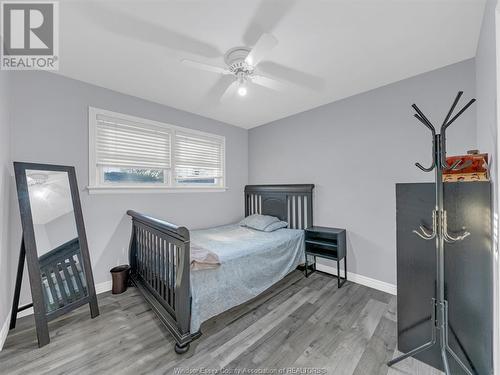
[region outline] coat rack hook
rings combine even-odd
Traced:
[[[442,132],[448,127],[458,118],[477,100],[475,99],[471,99],[454,117],[441,127],[442,131]]]
[[[413,115],[426,126],[435,134],[435,128],[432,124],[422,112],[415,103],[412,106],[418,114]]]
[[[415,162],[415,166],[416,166],[420,169],[425,172],[431,172],[435,167],[434,163],[429,167],[427,168],[422,165],[421,164],[417,162],[416,164]]]
[[[434,239],[437,235],[437,216],[435,211],[433,211],[432,216],[432,231],[431,229],[427,229],[424,225],[420,225],[418,230],[413,230],[412,232],[416,234],[420,237],[425,240],[430,240]]]
[[[422,233],[417,230],[415,230],[411,231],[420,237],[425,240],[431,240],[435,238],[436,236],[436,234],[434,232],[433,234],[429,236],[426,234]]]
[[[466,231],[465,228],[461,228],[464,232],[460,235],[458,235],[455,237],[449,234],[448,229],[447,212],[443,210],[442,228],[445,241],[449,243],[452,243],[464,240],[464,239],[470,235],[470,232]]]
[[[457,170],[458,165],[461,163],[461,160],[457,160],[450,166],[447,162],[446,160],[442,160],[442,165],[443,169],[447,171],[450,170]]]
[[[459,91],[448,113],[441,127],[441,130],[443,130],[443,126],[447,123],[453,112],[460,99],[463,94],[463,91]]]
[[[458,171],[465,169],[473,165],[472,160],[467,160],[459,166],[455,168],[453,168],[453,170]]]

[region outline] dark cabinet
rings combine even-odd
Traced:
[[[493,366],[493,263],[492,240],[491,186],[489,182],[478,182],[474,183],[445,183],[445,206],[448,213],[448,227],[451,232],[455,231],[460,232],[464,226],[472,234],[461,242],[445,245],[445,291],[449,306],[449,316],[450,326],[449,339],[452,349],[479,374],[491,374]],[[430,336],[431,298],[435,296],[436,279],[435,268],[436,263],[435,242],[423,240],[411,232],[422,224],[429,228],[432,227],[432,211],[434,207],[434,185],[430,183],[396,184],[397,212],[397,254],[398,324],[398,346],[400,351],[406,352],[428,341]],[[435,367],[441,368],[438,349],[436,345],[434,350],[421,353],[415,357]],[[451,373],[458,374],[463,373],[454,362],[450,359]]]

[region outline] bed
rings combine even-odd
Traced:
[[[201,335],[200,326],[206,320],[255,297],[283,278],[304,261],[304,229],[312,225],[312,192],[314,185],[247,185],[244,192],[245,216],[260,214],[275,216],[289,223],[288,227],[271,232],[263,232],[233,224],[207,229],[190,231],[186,228],[132,211],[127,212],[132,218],[132,230],[129,254],[132,283],[137,287],[158,317],[176,340],[175,351],[180,354],[188,351],[190,342]],[[221,265],[213,269],[191,270],[190,245],[209,249],[218,255]]]

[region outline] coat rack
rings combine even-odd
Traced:
[[[451,117],[463,93],[461,90],[457,95],[440,129],[440,134],[436,133],[436,129],[428,119],[415,104],[411,105],[417,113],[414,116],[431,131],[433,142],[432,164],[427,168],[418,163],[414,164],[425,173],[435,171],[435,208],[432,213],[432,230],[421,225],[414,233],[425,240],[435,240],[436,252],[436,298],[431,299],[432,307],[431,319],[432,323],[431,340],[420,346],[388,362],[389,367],[409,357],[430,349],[435,345],[439,345],[444,369],[446,375],[451,375],[448,362],[448,353],[458,363],[467,375],[473,375],[472,371],[465,365],[451,348],[448,342],[448,303],[445,297],[444,266],[444,243],[453,243],[464,239],[471,234],[463,229],[461,234],[450,234],[448,230],[447,215],[444,205],[443,171],[452,170],[460,170],[470,166],[470,162],[461,163],[459,159],[450,166],[446,160],[446,129],[474,103],[475,99],[470,100],[455,116]]]

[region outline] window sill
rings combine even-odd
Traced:
[[[114,194],[127,193],[125,194],[134,193],[194,193],[217,192],[224,192],[229,189],[226,187],[210,187],[206,186],[194,187],[167,187],[145,186],[89,186],[86,188],[90,194]]]

